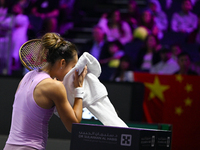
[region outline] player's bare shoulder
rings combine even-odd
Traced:
[[[43,80],[36,86],[35,91],[38,91],[49,97],[53,97],[52,98],[57,95],[62,93],[59,92],[65,92],[65,88],[62,82],[55,80],[51,78],[48,78]]]
[[[38,87],[46,89],[47,92],[48,90],[51,94],[53,91],[53,93],[58,90],[61,89],[65,88],[64,87],[64,84],[63,86],[62,82],[55,80],[51,78],[46,78],[48,79],[45,79],[37,85]]]
[[[37,104],[43,108],[50,108],[54,105],[57,105],[58,102],[61,102],[66,100],[67,99],[66,92],[64,85],[63,86],[62,82],[49,78],[41,81],[36,87],[33,95],[35,100]]]

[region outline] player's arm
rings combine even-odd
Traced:
[[[62,121],[69,132],[71,132],[71,128],[73,123],[80,123],[82,118],[82,99],[76,97],[74,102],[73,109],[71,106],[67,98],[67,95],[66,90],[64,86],[61,82],[57,81],[54,80],[53,86],[48,86],[50,87],[49,94],[50,92],[50,97],[53,101],[55,105],[59,115]],[[84,78],[87,73],[87,67],[85,67],[85,68],[81,74],[79,76],[77,71],[75,72],[74,85],[75,88],[80,87],[82,87]]]
[[[55,105],[59,115],[63,123],[68,131],[71,132],[71,128],[73,123],[80,123],[82,118],[82,99],[78,98],[75,98],[75,100],[73,108],[71,106],[67,98],[67,95],[66,90],[64,86],[61,82],[57,81],[54,81],[56,82],[52,85],[51,86],[51,90],[49,90],[50,95],[49,96],[53,101]]]

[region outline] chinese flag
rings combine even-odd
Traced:
[[[145,73],[134,73],[134,80],[137,82],[143,82],[145,86],[145,92],[143,106],[144,111],[145,119],[147,123],[157,123],[172,124],[173,128],[172,133],[172,150],[195,150],[200,149],[200,118],[199,120],[200,112],[200,77],[198,76],[169,75],[156,75]]]

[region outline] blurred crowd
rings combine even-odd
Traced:
[[[59,32],[67,29],[66,28],[65,23],[71,19],[73,19],[69,17],[72,16],[74,1],[75,0],[18,0],[0,0],[0,70],[1,74],[6,74],[11,75],[15,74],[20,75],[23,68],[20,62],[19,55],[19,49],[24,43],[30,39],[41,37],[44,33],[51,32]]]
[[[199,10],[200,6],[199,1],[183,0],[172,1],[156,0],[149,0],[145,8],[139,8],[135,0],[130,0],[127,6],[127,10],[125,13],[120,11],[120,9],[116,9],[108,13],[103,13],[97,24],[93,29],[93,38],[83,47],[82,52],[89,52],[98,59],[102,67],[102,74],[100,77],[101,80],[112,81],[123,81],[130,82],[134,81],[132,73],[133,71],[138,72],[144,72],[154,74],[166,74],[170,75],[174,74],[193,75],[200,75],[200,14]],[[196,6],[196,12],[192,11]]]
[[[125,12],[120,9],[116,9],[101,14],[97,23],[93,28],[91,38],[80,47],[80,55],[84,52],[88,52],[94,56],[100,63],[102,67],[102,73],[99,79],[106,81],[122,81],[133,82],[133,77],[132,72],[144,72],[154,74],[169,74],[200,75],[200,0],[147,0],[147,5],[144,7],[139,7],[137,0],[128,0]],[[67,30],[74,28],[69,22],[76,22],[79,18],[78,14],[80,13],[77,6],[77,1],[73,0],[13,0],[0,0],[0,66],[8,59],[12,61],[9,62],[12,71],[17,70],[21,67],[18,51],[21,45],[29,39],[37,38],[48,32],[56,32],[64,35]],[[5,42],[11,42],[10,55],[5,54]],[[0,70],[2,72],[7,72],[4,70]]]

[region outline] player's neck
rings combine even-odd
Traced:
[[[51,78],[54,78],[53,74],[52,71],[53,73],[52,69],[52,65],[49,63],[48,63],[41,69],[44,73],[45,72],[51,76]]]

